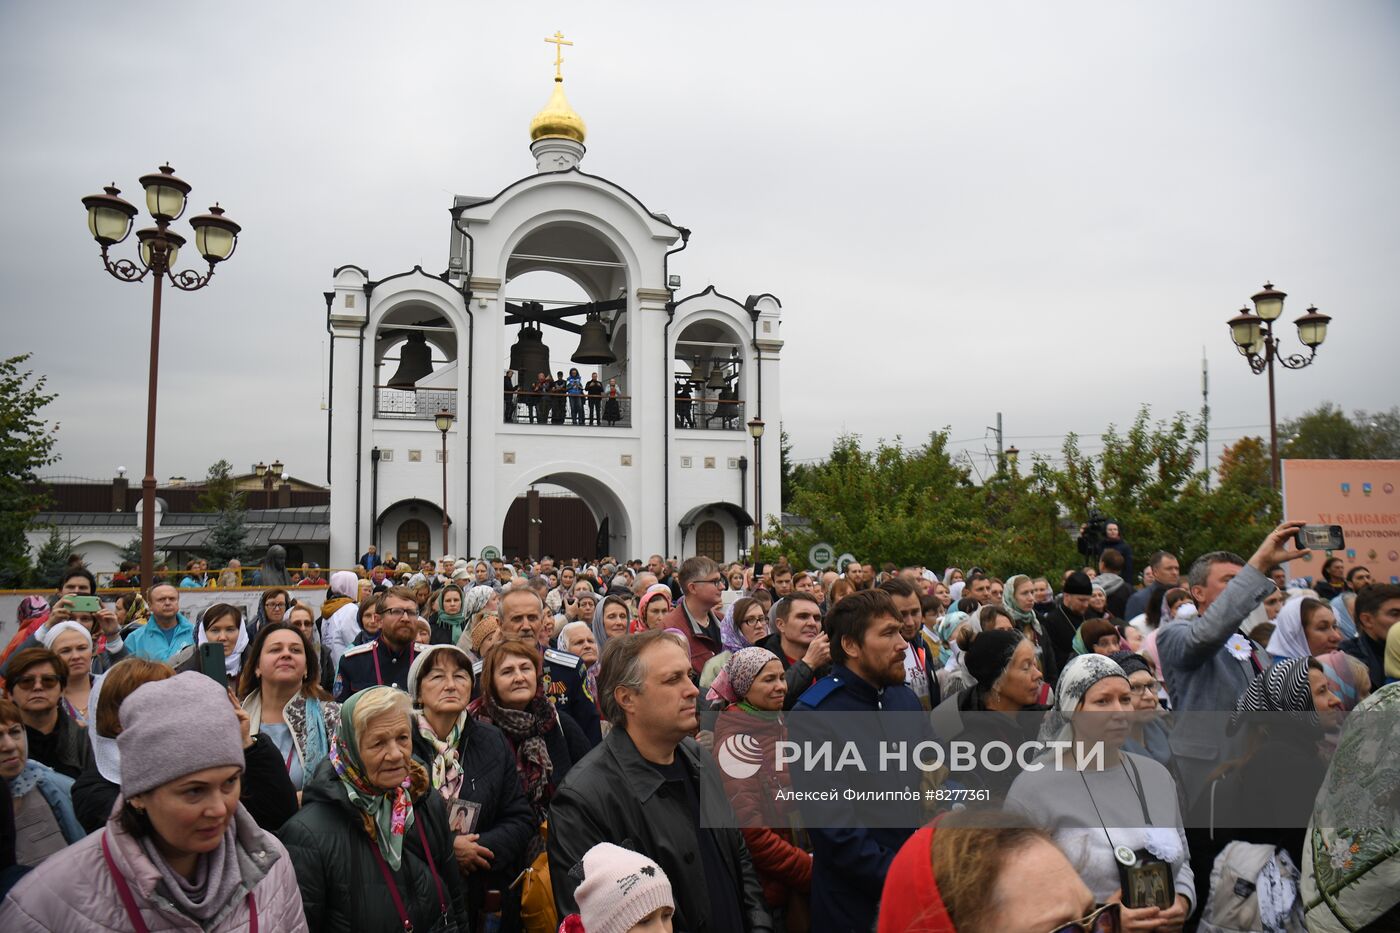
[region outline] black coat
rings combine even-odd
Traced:
[[[329,759],[321,762],[304,790],[302,809],[278,832],[295,868],[309,930],[342,933],[392,933],[404,929],[374,855],[376,845],[366,832],[360,810],[351,803]],[[402,864],[391,874],[415,930],[429,931],[440,917],[437,889],[428,865],[421,839],[427,839],[451,917],[463,930],[467,921],[467,894],[455,861],[445,802],[440,795],[425,789],[414,802],[414,823],[405,834]]]
[[[240,801],[261,828],[274,833],[297,812],[298,805],[295,787],[288,776],[283,757],[270,737],[260,734],[245,751],[245,765],[241,789]],[[71,794],[76,818],[81,826],[90,833],[101,829],[109,819],[120,790],[117,784],[107,781],[99,771],[94,758],[76,780]]]
[[[479,834],[478,844],[492,851],[492,870],[472,872],[466,877],[473,915],[480,911],[486,889],[508,891],[510,884],[525,866],[526,849],[531,839],[539,830],[523,792],[513,752],[503,733],[493,725],[467,717],[458,746],[458,755],[464,774],[457,798],[479,804],[475,832]],[[415,731],[413,742],[414,757],[430,769],[435,754],[429,742]],[[506,913],[518,911],[518,901],[507,896]]]
[[[738,828],[701,828],[697,831],[711,833],[734,889],[716,893],[707,890],[704,870],[700,862],[695,815],[686,801],[668,792],[662,774],[644,760],[624,728],[617,727],[573,769],[552,802],[547,849],[556,908],[561,917],[578,912],[574,894],[580,879],[569,871],[580,863],[585,852],[598,842],[607,841],[645,854],[656,861],[671,881],[676,909],[674,928],[689,933],[745,933],[713,929],[710,901],[720,895],[737,898],[747,933],[769,933],[772,928],[764,896],[743,837]],[[693,739],[683,739],[675,752],[703,788],[701,800],[727,799],[716,765]]]
[[[814,672],[803,659],[790,663],[781,647],[781,634],[775,632],[759,642],[758,647],[766,648],[778,658],[784,669],[787,692],[784,702],[784,710],[791,710],[807,689],[830,672],[830,664]]]

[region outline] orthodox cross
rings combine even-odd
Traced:
[[[562,80],[561,64],[564,60],[562,57],[562,46],[573,46],[573,41],[565,40],[561,31],[556,31],[553,37],[547,37],[544,41],[556,45],[556,80]]]

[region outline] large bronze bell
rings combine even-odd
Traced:
[[[516,343],[512,346],[510,354],[511,369],[517,373],[518,381],[521,386],[529,386],[533,384],[539,373],[550,373],[550,357],[548,347],[543,344],[541,329],[527,324],[521,327]]]
[[[400,352],[400,363],[395,373],[388,381],[387,386],[391,388],[410,389],[414,387],[417,381],[432,373],[431,351],[427,343],[425,334],[420,331],[409,331],[406,342]]]
[[[577,350],[571,357],[572,362],[584,364],[607,364],[614,363],[617,357],[610,347],[606,327],[601,321],[597,313],[590,313],[582,326],[580,340]]]
[[[716,361],[705,385],[707,389],[715,391],[721,390],[727,387],[728,382],[723,363]]]

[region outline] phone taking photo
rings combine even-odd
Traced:
[[[224,649],[221,644],[213,642],[207,642],[198,646],[199,668],[201,672],[215,681],[222,687],[227,687],[228,682],[225,664]]]
[[[1312,524],[1305,524],[1298,531],[1296,535],[1296,542],[1300,548],[1310,550],[1332,551],[1344,549],[1345,544],[1342,526],[1338,525]]]

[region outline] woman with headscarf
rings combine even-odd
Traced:
[[[1134,708],[1128,735],[1122,747],[1127,751],[1152,758],[1172,771],[1174,767],[1174,759],[1169,744],[1169,730],[1163,721],[1168,715],[1161,707],[1157,694],[1160,687],[1146,659],[1141,655],[1127,651],[1120,651],[1110,656],[1123,670],[1128,680]]]
[[[282,545],[272,544],[268,549],[260,565],[258,573],[257,585],[264,587],[276,586],[281,587],[289,586],[291,582],[286,567],[286,550]]]
[[[1319,656],[1338,649],[1343,638],[1330,605],[1312,597],[1295,596],[1286,602],[1275,619],[1275,628],[1266,650],[1275,661]]]
[[[1343,712],[1350,712],[1374,692],[1370,679],[1368,669],[1364,662],[1340,651],[1333,651],[1316,657],[1328,679],[1330,691],[1341,704]]]
[[[910,835],[892,859],[884,878],[877,933],[940,933],[1051,930],[1061,933],[1092,933],[1120,929],[1117,902],[1096,907],[1095,898],[1051,839],[1042,831],[1007,813],[966,810],[945,814]]]
[[[90,630],[78,621],[67,620],[41,630],[40,643],[61,658],[68,667],[68,676],[60,702],[64,711],[73,722],[80,726],[87,727],[87,708],[94,676],[93,671],[93,640]]]
[[[1330,604],[1343,635],[1344,640],[1356,637],[1357,631],[1356,624],[1352,616],[1356,596],[1356,592],[1348,591],[1333,598]]]
[[[940,703],[931,714],[934,731],[944,742],[957,738],[979,742],[1002,741],[1014,748],[1035,736],[1039,718],[1019,714],[1041,712],[1048,708],[1038,702],[1043,682],[1031,642],[1015,630],[982,631],[972,641],[964,656],[964,664],[976,683]],[[993,803],[1001,800],[1015,775],[1011,769],[999,771],[981,768],[959,774],[967,787],[990,789]],[[966,716],[971,713],[985,714],[989,712],[1002,714],[997,716]]]
[[[0,907],[0,928],[10,931],[196,929],[217,933],[253,929],[307,931],[292,861],[276,836],[260,828],[239,802],[245,757],[239,721],[225,692],[204,675],[188,672],[166,680],[142,684],[121,705],[121,798],[105,827],[51,857],[17,884]]]
[[[770,634],[778,606],[776,602],[767,614],[757,599],[746,597],[735,601],[727,608],[720,627],[723,650],[707,661],[701,671],[698,685],[702,690],[708,690],[724,668],[729,659],[737,652],[760,643]]]
[[[321,618],[323,622],[330,619],[336,611],[344,606],[355,604],[358,591],[359,578],[353,571],[343,570],[333,572],[329,579],[327,596],[321,607]]]
[[[499,608],[500,596],[499,592],[490,585],[480,584],[471,587],[465,591],[463,598],[462,613],[469,622],[474,622],[480,613],[487,611],[495,611]]]
[[[812,860],[805,834],[799,827],[797,807],[790,802],[791,776],[788,770],[766,771],[762,776],[738,780],[721,771],[721,775],[768,904],[775,914],[776,929],[806,929]],[[721,710],[714,727],[716,747],[738,742],[765,761],[772,761],[776,744],[788,737],[782,713],[787,691],[784,667],[778,657],[766,648],[744,647],[733,653],[708,690],[707,700]]]
[[[512,749],[498,728],[472,718],[467,711],[473,690],[474,673],[471,659],[455,645],[431,645],[415,658],[407,678],[407,690],[419,710],[414,717],[413,752],[427,771],[432,789],[440,794],[449,807],[449,821],[454,831],[454,853],[458,867],[467,880],[469,909],[475,919],[480,916],[487,889],[507,892],[522,868],[529,839],[538,834],[533,815],[523,795]],[[518,895],[507,894],[502,912],[508,928],[518,907]]]
[[[444,798],[432,790],[427,770],[412,758],[413,727],[410,698],[402,689],[375,685],[352,695],[342,707],[342,717],[332,739],[329,755],[316,769],[306,789],[302,809],[282,829],[280,834],[295,867],[307,923],[312,930],[433,930],[440,923],[467,930],[466,891],[454,863],[453,839]]]
[[[664,620],[672,607],[672,596],[669,586],[659,583],[650,586],[643,594],[639,601],[637,616],[633,621],[630,633],[654,629],[665,628]]]
[[[462,588],[455,583],[449,583],[438,590],[431,598],[430,602],[433,608],[429,621],[431,632],[430,643],[435,644],[448,644],[455,645],[465,630],[468,618],[464,611],[464,594]]]
[[[1046,636],[1039,617],[1035,611],[1035,587],[1033,579],[1024,574],[1016,574],[1007,580],[1003,593],[1003,606],[1010,614],[1017,629],[1033,642],[1044,680],[1053,685],[1058,678],[1059,672],[1054,651],[1045,649]]]
[[[1394,752],[1400,745],[1400,686],[1386,685],[1355,708],[1358,715],[1347,717],[1346,727],[1317,796],[1308,828],[1302,863],[1301,895],[1308,929],[1317,933],[1348,933],[1359,930],[1400,930],[1400,756]]]
[[[1099,903],[1133,899],[1122,891],[1120,876],[1121,852],[1130,853],[1133,864],[1165,862],[1171,874],[1171,886],[1159,892],[1158,903],[1121,908],[1124,929],[1179,928],[1193,911],[1196,895],[1176,783],[1169,771],[1152,758],[1123,750],[1134,712],[1130,682],[1122,667],[1110,657],[1091,653],[1077,656],[1065,666],[1058,684],[1055,708],[1045,718],[1039,734],[1040,742],[1069,741],[1073,746],[1059,758],[1047,753],[1037,769],[1027,769],[1015,778],[1007,797],[1007,806],[1022,811],[1030,821],[1048,830]]]
[[[599,601],[593,613],[593,629],[600,657],[609,638],[618,637],[627,634],[631,622],[629,606],[625,598],[618,595],[609,595]],[[586,599],[588,595],[584,594],[578,598]]]
[[[1217,841],[1213,851],[1204,851],[1195,865],[1198,872],[1210,866],[1228,839],[1278,846],[1287,852],[1294,866],[1301,864],[1307,819],[1324,776],[1331,750],[1325,734],[1340,723],[1342,703],[1332,694],[1325,671],[1316,659],[1309,657],[1278,662],[1257,675],[1237,703],[1226,732],[1230,737],[1244,731],[1244,754],[1222,766],[1219,777],[1203,791],[1197,804],[1196,825],[1210,828]]]
[[[181,651],[169,661],[178,673],[187,670],[198,671],[200,667],[198,645],[209,643],[218,644],[222,649],[225,671],[229,683],[236,683],[242,666],[244,654],[249,644],[249,636],[242,620],[242,610],[233,604],[220,603],[209,606],[203,611],[196,626],[197,644]]]

